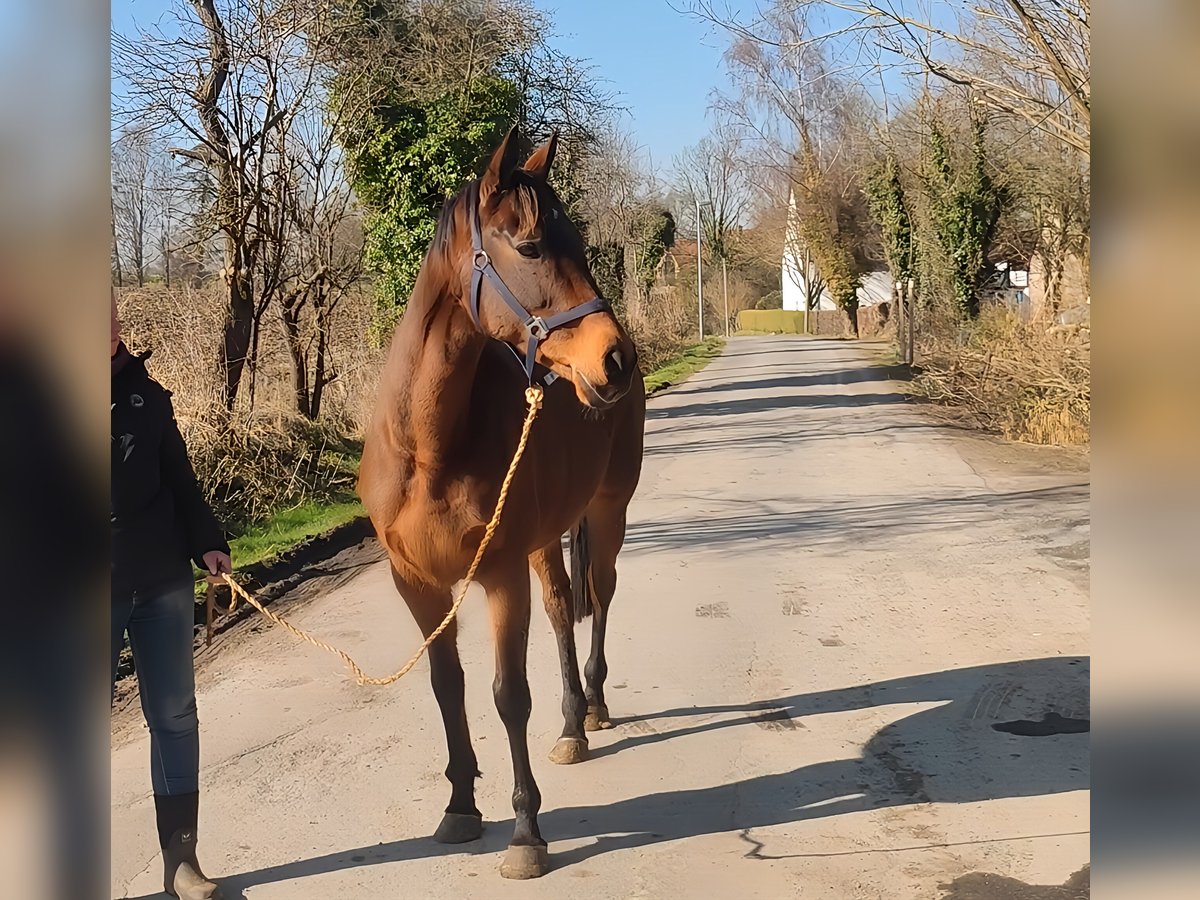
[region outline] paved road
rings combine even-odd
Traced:
[[[731,341],[725,355],[688,384],[650,403],[645,475],[633,509],[610,637],[610,706],[618,727],[592,736],[593,760],[565,769],[543,761],[560,729],[557,663],[548,622],[535,608],[530,668],[535,700],[530,732],[553,871],[539,882],[505,883],[496,870],[511,829],[511,772],[502,728],[490,699],[491,651],[481,599],[467,601],[461,626],[471,724],[484,778],[477,784],[488,830],[479,845],[449,850],[428,839],[447,799],[442,730],[424,667],[391,689],[360,689],[342,676],[336,662],[274,631],[242,628],[200,664],[203,760],[202,857],[247,899],[752,897],[859,898],[1010,897],[989,872],[1030,884],[1060,884],[1086,863],[1088,850],[1087,734],[1075,733],[1087,718],[1087,468],[1062,452],[1007,446],[937,422],[902,398],[870,345],[820,340],[750,338]],[[385,566],[376,562],[334,588],[291,607],[298,622],[351,649],[369,670],[390,671],[416,644],[418,632],[395,596]],[[114,896],[152,896],[158,884],[145,734],[130,709],[116,717],[112,768]]]

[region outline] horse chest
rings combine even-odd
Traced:
[[[421,572],[439,579],[452,576],[469,560],[471,551],[467,546],[467,536],[483,527],[491,513],[484,511],[485,500],[481,488],[460,474],[441,471],[426,471],[414,465],[409,467],[411,475],[398,486],[398,510],[388,530],[388,549],[402,558],[411,566]]]

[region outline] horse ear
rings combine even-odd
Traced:
[[[533,152],[522,167],[527,173],[545,180],[548,176],[556,154],[558,139],[558,132],[554,131],[547,142]]]
[[[517,126],[514,125],[507,133],[499,146],[494,152],[481,182],[484,197],[495,191],[505,191],[512,187],[514,175],[518,166],[519,138]]]

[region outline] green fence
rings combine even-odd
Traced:
[[[743,310],[738,313],[737,326],[739,331],[765,333],[802,334],[806,332],[805,321],[806,313],[802,311],[772,309],[770,310]]]

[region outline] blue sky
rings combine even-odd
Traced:
[[[723,82],[722,56],[725,39],[698,22],[674,11],[666,0],[535,0],[536,5],[552,14],[556,30],[555,45],[572,56],[590,60],[599,74],[620,94],[621,103],[630,110],[626,124],[659,170],[669,169],[674,157],[685,147],[698,141],[708,130],[707,108],[712,91]],[[111,11],[114,31],[125,32],[134,23],[144,27],[170,20],[171,0],[112,0]]]
[[[574,56],[591,60],[599,73],[620,93],[622,102],[630,111],[629,127],[650,155],[656,168],[668,168],[679,151],[702,138],[710,126],[706,114],[712,91],[724,82],[723,64],[724,36],[673,10],[666,0],[538,0],[537,5],[553,13],[560,48]]]

